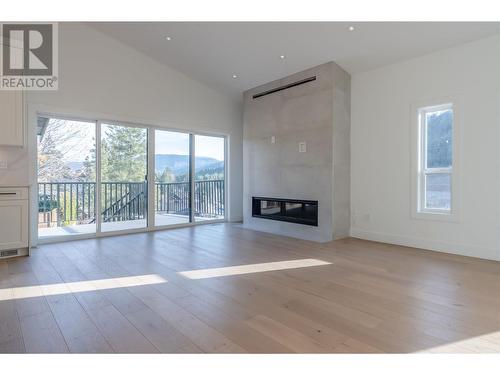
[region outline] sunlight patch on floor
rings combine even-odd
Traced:
[[[316,259],[299,259],[296,260],[272,262],[225,267],[194,270],[179,272],[180,275],[190,279],[201,279],[217,277],[238,275],[263,272],[282,270],[309,267],[327,265],[331,264],[331,263]]]
[[[500,331],[494,332],[453,342],[430,348],[418,352],[429,353],[500,353]]]
[[[103,290],[110,289],[158,284],[167,282],[168,281],[156,274],[143,275],[103,279],[64,283],[48,284],[0,289],[0,301],[55,295]]]

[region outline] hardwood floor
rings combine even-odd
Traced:
[[[321,244],[246,230],[235,224],[215,224],[165,231],[45,245],[33,250],[31,257],[0,261],[0,353],[20,352],[175,353],[306,353],[453,352],[500,352],[500,263],[354,239],[347,239]],[[206,272],[184,273],[179,272],[214,269]]]

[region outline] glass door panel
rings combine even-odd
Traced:
[[[174,132],[159,130],[155,130],[155,195],[154,199],[155,211],[155,226],[162,226],[189,223],[190,219],[191,185],[190,181],[190,135],[185,133]]]
[[[96,176],[96,149],[95,144],[96,122],[73,121],[45,116],[37,116],[37,163],[38,185],[38,235],[40,239],[52,237],[87,234],[96,232],[95,198]]]
[[[103,123],[101,127],[101,156],[100,160],[101,182],[100,194],[101,208],[101,231],[105,232],[143,228],[147,227],[147,129],[143,128]]]
[[[225,138],[221,137],[195,135],[195,148],[194,193],[194,220],[198,222],[200,221],[224,219],[225,215]]]

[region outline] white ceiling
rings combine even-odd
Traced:
[[[371,69],[485,37],[500,32],[500,23],[456,22],[451,23],[439,22],[428,23],[402,22],[394,23],[290,22],[283,23],[273,22],[230,23],[174,22],[140,23],[119,22],[115,23],[91,23],[90,25],[157,60],[178,70],[216,89],[232,95],[239,95],[245,90],[325,62],[334,61],[351,74]],[[356,28],[353,32],[347,29],[352,25]],[[280,55],[285,55],[286,59],[280,59]],[[167,41],[165,36],[170,36],[171,40]],[[232,78],[233,74],[238,75],[236,79]]]

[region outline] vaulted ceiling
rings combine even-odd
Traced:
[[[323,22],[318,23],[302,22],[230,22],[226,23],[178,22],[134,23],[117,22],[113,23],[91,23],[90,25],[160,62],[170,66],[216,89],[232,95],[239,95],[245,90],[310,67],[333,60],[351,74],[368,70],[489,36],[500,32],[500,23],[456,22],[407,22],[371,22],[367,23]]]

